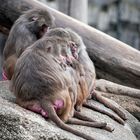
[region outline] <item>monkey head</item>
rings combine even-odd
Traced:
[[[54,26],[54,17],[45,9],[32,9],[34,10],[30,10],[26,12],[22,15],[21,16],[22,20],[24,19],[25,24],[26,22],[26,26],[29,30],[30,31],[35,34],[36,34],[37,38],[41,38],[45,33],[46,31],[47,33],[48,29]]]
[[[80,50],[85,48],[85,45],[84,45],[82,40],[80,36],[72,30],[67,28],[66,29],[60,28],[55,28],[50,30],[44,35],[47,36],[55,36],[59,37],[63,40],[67,41],[67,48],[65,45],[64,48],[62,44],[61,43],[62,50],[61,54],[63,55],[61,56],[66,56],[66,60],[67,64],[72,64],[73,60],[76,59],[78,60],[78,55],[80,51]]]
[[[64,56],[62,57],[67,59],[65,60],[69,63],[70,62],[71,64],[72,59],[71,61],[72,56],[71,49],[70,50],[70,45],[69,45],[71,41],[70,41],[71,39],[69,34],[65,29],[61,28],[55,28],[50,30],[44,35],[46,36],[59,38],[57,42],[57,47],[61,48],[60,51],[61,49],[60,54],[61,52],[61,57]]]
[[[78,34],[71,29],[70,28],[66,28],[66,30],[69,34],[71,39],[70,46],[72,54],[75,58],[76,59],[78,59],[78,55],[80,50],[83,49],[85,49],[85,47],[81,38]]]
[[[44,35],[47,36],[53,36],[54,37],[55,36],[60,38],[66,41],[70,41],[71,37],[70,39],[70,35],[65,29],[61,28],[55,28],[50,30]]]

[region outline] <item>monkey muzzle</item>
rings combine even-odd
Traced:
[[[75,43],[75,42],[70,41],[70,44],[69,44],[71,51],[72,54],[75,59],[78,59],[77,46]]]
[[[49,32],[47,31],[51,28],[49,27],[45,24],[43,24],[40,28],[39,35],[40,39],[46,32]]]

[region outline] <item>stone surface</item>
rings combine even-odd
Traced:
[[[116,95],[109,93],[107,93],[104,95],[112,100],[114,100],[116,102],[132,114],[139,120],[140,120],[140,99],[135,98],[121,95]]]
[[[7,139],[14,140],[47,140],[45,139],[54,140],[65,140],[75,140],[80,139],[80,138],[74,135],[59,128],[53,123],[48,120],[46,120],[39,115],[30,111],[26,110],[15,104],[15,99],[13,95],[9,92],[8,87],[8,82],[1,82],[0,85],[0,108],[1,106],[0,113],[0,139],[3,140],[9,140]],[[107,116],[91,110],[84,108],[81,113],[87,114],[86,115],[99,121],[105,121],[115,128],[114,132],[111,133],[104,130],[93,128],[81,126],[72,126],[75,128],[86,133],[94,136],[99,140],[122,140],[120,139],[127,140],[136,140],[136,138],[132,132],[134,130],[139,132],[137,126],[139,126],[140,125],[138,121],[131,115],[126,111],[125,111],[127,115],[128,119],[127,123],[123,126],[111,119]],[[91,103],[94,103],[110,111],[110,110],[106,108],[102,105],[96,102],[91,101]]]

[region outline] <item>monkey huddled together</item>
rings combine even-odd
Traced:
[[[109,131],[113,131],[113,128],[111,128],[104,122],[98,122],[94,120],[87,117],[80,113],[83,105],[94,110],[99,111],[111,117],[123,125],[126,118],[124,113],[109,102],[106,98],[101,96],[95,89],[95,81],[96,75],[94,65],[89,57],[84,44],[81,37],[77,33],[72,30],[68,28],[54,28],[54,18],[49,12],[44,9],[34,9],[26,12],[17,19],[13,26],[11,30],[4,49],[4,62],[3,69],[4,73],[10,81],[10,89],[16,97],[16,103],[25,108],[37,113],[41,114],[44,118],[50,118],[54,122],[61,128],[83,138],[90,140],[97,139],[91,136],[85,134],[73,128],[66,124],[67,123],[82,125],[93,127],[101,128],[105,129]],[[88,104],[88,99],[92,98],[97,100],[102,103],[106,106],[110,108],[118,114],[118,116],[102,110],[98,108],[93,107]],[[74,117],[79,119],[75,120]]]

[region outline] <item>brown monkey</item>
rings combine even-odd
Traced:
[[[90,104],[86,103],[83,105],[85,106],[92,109],[96,110],[102,113],[106,114],[111,117],[117,121],[122,124],[124,124],[124,121],[121,119],[124,119],[125,121],[126,117],[125,114],[118,108],[116,107],[112,104],[104,97],[99,94],[95,89],[95,81],[96,77],[95,68],[93,63],[89,57],[87,51],[86,52],[86,47],[83,42],[80,36],[76,33],[70,29],[65,29],[70,33],[71,39],[71,41],[75,43],[76,44],[71,44],[74,46],[70,48],[72,49],[71,50],[73,55],[84,67],[86,80],[88,85],[89,95],[93,96],[91,97],[95,99],[96,99],[100,102],[104,104],[104,105],[108,107],[118,114],[121,117],[119,117],[99,108],[99,107],[88,105]]]
[[[24,50],[30,45],[32,44],[41,37],[43,36],[46,31],[48,31],[49,27],[51,27],[54,25],[54,21],[52,15],[45,9],[34,9],[26,12],[17,19],[11,29],[5,46],[3,56],[4,54],[4,64],[3,68],[5,73],[6,73],[8,79],[10,80],[13,74],[14,69],[17,57],[19,57]],[[12,61],[13,60],[15,61]]]
[[[11,85],[13,91],[16,97],[16,101],[19,105],[23,107],[31,110],[40,114],[45,117],[48,117],[58,125],[59,127],[76,135],[89,140],[94,140],[94,138],[83,133],[65,124],[64,122],[73,121],[71,118],[73,115],[74,109],[74,105],[71,98],[75,98],[73,93],[72,92],[76,89],[73,89],[71,78],[72,80],[72,78],[70,70],[74,72],[72,68],[70,67],[66,70],[63,69],[60,64],[55,61],[56,58],[52,55],[52,52],[54,52],[56,47],[60,40],[53,37],[47,38],[43,37],[43,38],[37,41],[32,45],[25,50],[17,60],[16,67],[15,65],[14,75],[12,76]],[[90,126],[102,127],[107,125],[104,123],[99,123],[101,124],[88,122],[86,123]],[[81,121],[81,124],[85,124],[84,122],[79,120],[79,124]]]
[[[67,31],[65,29],[61,28],[56,28],[48,31],[45,35],[46,36],[58,37],[61,38],[62,41],[63,39],[68,42],[67,46],[64,46],[63,44],[63,51],[65,52],[60,54],[67,58],[67,56],[69,56],[68,59],[70,58],[70,60],[68,64],[70,63],[70,67],[67,67],[67,69],[71,69],[71,65],[73,70],[74,68],[74,71],[71,70],[70,72],[72,77],[75,79],[71,78],[71,81],[74,81],[72,85],[73,86],[75,90],[77,87],[77,91],[72,92],[74,93],[73,96],[78,96],[73,99],[76,99],[76,101],[74,100],[71,101],[74,102],[75,102],[75,110],[74,115],[76,118],[80,118],[85,121],[97,122],[94,120],[92,120],[86,116],[75,111],[80,111],[82,107],[83,103],[85,103],[87,98],[89,95],[87,83],[85,80],[84,71],[83,65],[78,62],[72,55],[71,51],[71,47],[74,42],[72,42],[69,36]],[[111,127],[107,126],[103,128],[111,132],[115,129],[109,128]],[[60,47],[62,47],[62,45],[57,45]],[[55,48],[57,48],[56,46]],[[71,123],[70,121],[69,123]],[[73,124],[73,121],[72,122]]]
[[[75,105],[75,109],[78,111],[80,111],[83,103],[85,102],[89,94],[88,93],[88,89],[87,84],[85,80],[85,77],[83,77],[85,72],[84,71],[83,65],[78,62],[73,56],[71,52],[71,47],[73,43],[71,40],[69,33],[64,29],[62,28],[54,28],[56,29],[52,29],[48,31],[45,35],[46,36],[57,37],[61,38],[61,39],[66,41],[68,43],[65,45],[61,45],[63,44],[59,45],[58,43],[59,48],[61,48],[61,51],[59,52],[65,59],[66,57],[66,59],[65,63],[70,64],[74,70],[75,70],[77,75],[75,76],[74,76],[73,72],[71,75],[75,77],[76,77],[75,80],[76,82],[77,80],[77,100]],[[57,50],[58,52],[58,49]],[[56,54],[56,51],[55,52]]]

